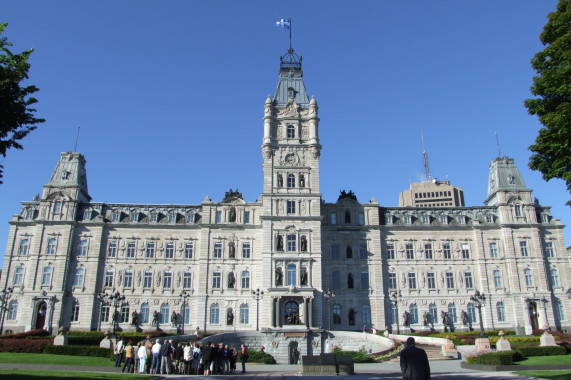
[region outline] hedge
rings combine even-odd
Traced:
[[[248,362],[258,363],[271,364],[276,364],[275,358],[271,355],[263,351],[258,351],[250,349],[248,349]],[[241,360],[241,350],[237,348],[238,352],[238,356],[237,361],[240,362]]]
[[[24,339],[2,339],[0,342],[0,352],[27,353],[43,353],[48,345],[51,345],[53,341],[52,339],[36,339],[32,340]]]
[[[559,346],[538,346],[534,347],[521,347],[516,350],[521,353],[524,357],[539,356],[567,355],[567,351],[565,347]]]
[[[65,355],[81,356],[104,357],[109,357],[113,350],[111,349],[89,346],[60,346],[48,345],[45,349],[44,353],[48,354]]]
[[[364,350],[362,351],[344,351],[339,349],[335,349],[334,348],[333,353],[337,355],[347,355],[352,357],[354,362],[357,363],[368,363],[375,362],[375,359],[371,356],[368,355]]]
[[[42,329],[33,329],[35,330],[30,330],[25,332],[14,334],[8,334],[0,336],[0,340],[9,339],[25,339],[29,337],[47,337],[52,335],[47,331]]]
[[[471,364],[499,365],[512,365],[514,362],[524,360],[522,353],[516,350],[517,351],[508,351],[488,353],[473,357],[466,357],[466,363]]]

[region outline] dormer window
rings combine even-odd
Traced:
[[[136,212],[132,212],[134,213],[131,213],[130,217],[130,221],[133,222],[138,222],[138,213]]]
[[[176,213],[173,213],[169,214],[169,222],[171,223],[175,223],[177,218],[177,217]]]
[[[514,210],[516,218],[517,217],[521,217],[522,215],[521,205],[516,205],[518,204],[514,205]]]
[[[462,215],[461,215],[459,216],[458,217],[458,223],[461,224],[466,224],[466,216]]]
[[[91,210],[84,210],[83,215],[83,219],[86,220],[90,220],[91,218]]]
[[[150,222],[152,222],[156,223],[158,219],[158,216],[156,212],[154,212],[150,214]]]
[[[114,212],[112,218],[113,222],[119,222],[120,220],[120,212]]]
[[[445,215],[441,215],[440,218],[440,222],[443,226],[444,225],[448,224],[448,217]]]
[[[295,127],[292,125],[288,125],[287,128],[287,138],[290,139],[295,138]]]
[[[26,210],[26,219],[34,219],[34,209],[33,209],[30,208]]]
[[[62,209],[62,201],[58,200],[57,199],[54,203],[54,207],[53,209],[54,213],[60,213]]]
[[[494,223],[494,217],[491,215],[486,215],[486,223],[490,223],[488,224]]]
[[[405,224],[412,224],[412,217],[410,215],[406,215],[405,214],[404,219]]]

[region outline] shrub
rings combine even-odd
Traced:
[[[30,330],[25,332],[14,334],[4,335],[0,336],[0,339],[25,339],[29,337],[47,337],[52,335],[47,331],[42,329],[33,329],[35,330]]]
[[[250,349],[248,349],[248,362],[258,363],[271,364],[276,364],[276,362],[273,356],[263,351],[258,351]],[[237,361],[240,362],[241,360],[241,352],[239,348],[238,351],[238,356]]]
[[[466,357],[466,363],[471,364],[498,365],[511,365],[514,361],[518,361],[523,360],[522,354],[516,351],[507,351],[505,352],[497,352],[485,353],[477,356],[471,357]]]
[[[45,349],[46,354],[66,355],[81,356],[104,357],[109,357],[113,350],[112,349],[102,348],[90,346],[60,346],[48,345]]]
[[[100,343],[103,338],[104,337],[90,336],[68,336],[68,344],[71,346],[99,346]]]
[[[48,345],[52,343],[52,339],[36,339],[32,340],[24,339],[2,339],[0,342],[0,352],[27,353],[43,353]]]
[[[71,330],[65,334],[69,337],[84,337],[99,338],[100,340],[104,338],[104,332],[100,331],[77,331]]]
[[[516,350],[517,352],[521,353],[524,357],[539,356],[564,355],[568,353],[567,352],[566,348],[561,346],[537,346],[535,347],[521,347]]]
[[[347,355],[352,357],[354,362],[357,363],[368,363],[375,362],[375,359],[371,356],[368,355],[365,350],[359,351],[344,351],[338,348],[333,350],[333,353],[337,355]]]

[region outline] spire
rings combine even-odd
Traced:
[[[293,48],[290,47],[286,53],[280,57],[280,64],[279,79],[273,101],[276,106],[283,106],[287,104],[290,98],[294,99],[295,103],[303,107],[307,107],[309,104],[309,98],[303,81],[302,58],[295,53]]]
[[[486,200],[486,205],[492,205],[497,204],[497,199],[496,194],[499,192],[524,192],[531,193],[531,190],[527,188],[513,158],[503,156],[492,160],[490,167],[488,189],[488,196]]]
[[[66,190],[69,196],[83,202],[89,202],[91,198],[88,193],[86,171],[85,166],[86,160],[82,154],[75,152],[62,152],[58,162],[48,183],[44,187],[44,192],[42,198],[47,198],[50,194]]]

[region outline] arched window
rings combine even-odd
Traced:
[[[457,314],[456,307],[454,303],[450,303],[448,306],[448,310],[450,319],[453,323],[457,323]]]
[[[429,316],[429,322],[433,324],[438,323],[438,321],[437,306],[433,303],[432,302],[429,306],[429,312],[428,310]]]
[[[337,304],[335,304],[332,309],[333,320],[333,324],[341,324],[341,306]]]
[[[371,315],[370,306],[368,305],[363,305],[362,308],[362,320],[363,324],[371,324]]]
[[[212,306],[211,304],[210,317],[210,323],[213,324],[219,324],[219,312],[220,312],[218,304],[213,304]]]
[[[293,174],[288,174],[287,179],[287,187],[290,188],[295,188],[295,175]]]
[[[498,322],[506,322],[505,308],[503,302],[500,301],[499,303],[498,301],[496,305]]]
[[[242,304],[240,307],[240,324],[249,324],[249,306],[246,304]]]
[[[296,286],[297,282],[296,280],[297,278],[297,274],[296,265],[294,264],[288,264],[287,269],[287,285],[290,286]]]
[[[477,322],[477,318],[476,309],[473,303],[468,303],[467,306],[467,313],[469,318],[469,322],[471,323],[475,323]]]
[[[16,320],[17,316],[18,306],[18,302],[15,300],[13,300],[9,305],[6,316],[7,320]]]
[[[148,303],[144,303],[141,305],[140,314],[140,323],[143,324],[149,323],[149,312],[150,310],[149,305]]]
[[[287,128],[287,138],[295,138],[295,127],[292,125],[288,125]]]
[[[352,289],[354,288],[354,284],[353,277],[351,273],[348,273],[347,278],[347,288]]]
[[[160,323],[163,324],[168,324],[169,322],[170,312],[170,308],[168,303],[165,303],[161,305],[160,314],[161,312],[160,319]]]
[[[411,304],[410,307],[410,324],[417,324],[418,322],[418,308],[416,304]]]

